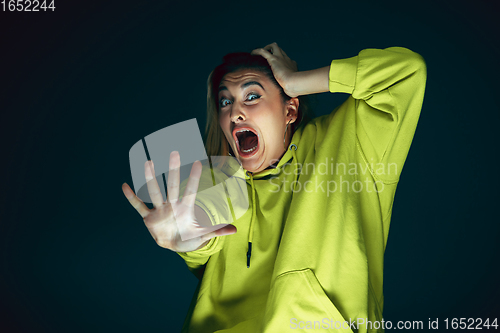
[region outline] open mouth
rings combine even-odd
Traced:
[[[247,158],[252,156],[258,151],[259,147],[259,139],[257,133],[253,129],[249,128],[241,128],[236,130],[233,134],[237,145],[239,155],[242,157]]]

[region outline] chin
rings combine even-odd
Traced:
[[[259,172],[265,169],[264,163],[263,159],[259,158],[255,159],[243,159],[239,158],[243,168],[248,171],[254,173]]]

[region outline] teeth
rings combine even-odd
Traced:
[[[255,146],[251,148],[246,150],[242,150],[243,153],[249,153],[257,149],[257,146]],[[240,130],[239,130],[235,133],[239,133],[247,131],[247,132],[251,132],[254,133],[248,129],[242,129]]]
[[[254,151],[257,147],[258,146],[254,146],[254,147],[247,150],[241,150],[245,153],[246,153]]]

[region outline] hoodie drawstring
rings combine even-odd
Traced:
[[[252,248],[252,244],[254,228],[254,224],[256,213],[256,206],[255,191],[253,175],[252,173],[247,171],[246,173],[250,180],[252,191],[252,213],[249,230],[248,240],[247,263],[247,268],[249,268],[250,264]],[[293,183],[293,188],[295,193],[297,181],[298,183],[298,173],[297,169],[298,165],[296,153],[297,145],[292,144],[288,147],[291,151],[294,162],[294,169],[295,179]]]
[[[252,246],[253,233],[253,229],[256,212],[255,192],[253,176],[252,173],[248,172],[247,171],[247,175],[250,177],[252,190],[252,214],[249,231],[248,241],[247,262],[247,268],[251,267],[250,266],[250,262]]]
[[[295,178],[293,184],[293,190],[295,193],[297,183],[298,181],[298,173],[299,173],[297,169],[298,164],[296,155],[297,145],[293,144],[292,143],[289,147],[289,148],[291,151],[294,163],[294,172]]]

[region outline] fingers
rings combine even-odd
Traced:
[[[237,232],[237,228],[234,225],[230,224],[218,230],[217,230],[214,232],[216,236],[223,236],[233,234]]]
[[[267,51],[271,54],[275,55],[276,53],[275,49],[274,51],[272,45],[268,45],[262,48]]]
[[[218,236],[224,236],[233,234],[237,232],[237,228],[234,225],[230,224],[222,228],[218,229],[214,231],[201,236],[201,241],[204,242]]]
[[[269,51],[264,49],[265,48],[259,48],[251,51],[251,54],[254,55],[260,55],[266,59],[267,60],[269,60],[270,57],[272,57],[272,55]]]
[[[147,161],[145,164],[145,176],[146,178],[148,191],[153,204],[156,208],[162,205],[164,200],[155,176],[154,167],[154,165],[152,161]]]
[[[279,48],[276,43],[272,43],[267,45],[262,48],[258,48],[251,51],[251,54],[256,55],[260,55],[264,57],[264,58],[268,60],[272,55],[276,55]]]
[[[268,50],[271,54],[276,55],[284,56],[283,55],[283,53],[281,49],[277,44],[278,43],[274,42],[270,44],[269,44],[264,47],[264,49]]]
[[[182,200],[182,203],[189,207],[193,207],[195,203],[197,190],[198,190],[199,182],[201,176],[202,166],[200,161],[195,161],[193,165],[186,187]]]
[[[271,60],[278,58],[282,58],[284,61],[282,62],[293,71],[298,71],[297,62],[289,58],[283,49],[281,49],[275,42],[267,45],[265,47],[256,49],[251,52],[251,54],[256,55],[260,55],[266,59],[271,64]]]
[[[257,54],[262,56],[267,59],[274,55],[275,56],[282,57],[286,59],[291,61],[291,60],[284,51],[280,48],[276,42],[267,45],[262,48],[259,48],[252,51],[251,54]]]
[[[280,48],[276,42],[274,42],[272,43],[267,45],[263,48],[273,55],[278,56],[284,57],[284,53],[282,49]]]
[[[168,202],[173,203],[177,202],[179,197],[180,175],[180,156],[177,151],[173,151],[170,155],[169,164],[169,171],[167,183],[167,196]]]
[[[147,206],[144,203],[144,202],[137,197],[128,184],[124,183],[122,186],[122,190],[124,194],[131,204],[138,212],[141,216],[143,218],[144,218],[149,214],[149,210]]]

